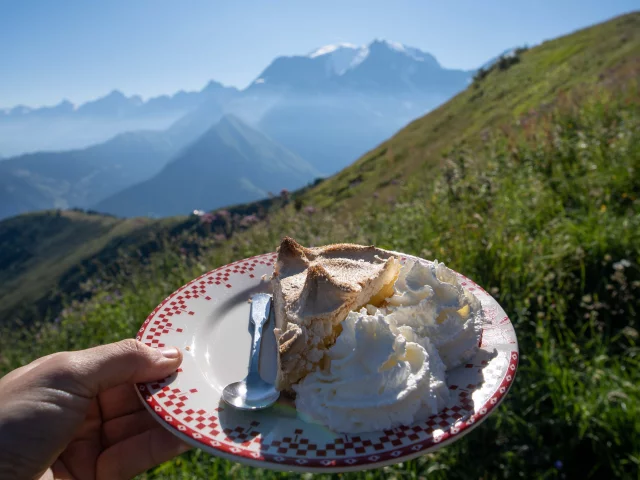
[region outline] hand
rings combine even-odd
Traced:
[[[189,447],[156,422],[141,403],[135,391],[134,383],[157,380],[172,374],[182,362],[182,353],[177,349],[154,349],[134,340],[125,340],[120,342],[81,351],[57,353],[37,360],[8,374],[0,380],[0,479],[78,479],[113,480],[130,478],[189,449]]]

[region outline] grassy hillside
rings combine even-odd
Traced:
[[[120,250],[128,246],[139,248],[156,234],[185,221],[179,217],[161,220],[153,220],[142,218],[123,220],[110,216],[72,211],[53,210],[17,216],[0,222],[0,324],[27,321],[57,312],[63,295],[75,292],[77,298],[82,296],[81,285],[89,272],[95,271],[100,261],[104,264],[103,268],[116,258]]]
[[[88,298],[94,294],[95,280],[109,282],[113,276],[130,271],[146,261],[152,252],[170,250],[191,256],[212,244],[219,244],[235,233],[246,229],[264,217],[269,210],[277,210],[283,203],[283,198],[276,197],[249,204],[236,205],[200,218],[195,215],[154,220],[147,218],[120,219],[113,216],[78,210],[53,210],[27,214],[0,221],[0,324],[29,324],[45,319],[54,319],[67,303]],[[296,192],[296,196],[303,195],[308,188]]]
[[[509,69],[496,68],[469,89],[433,113],[416,122],[345,171],[286,202],[268,202],[251,221],[217,213],[213,235],[194,228],[184,239],[192,246],[188,249],[169,241],[143,263],[122,257],[118,264],[120,273],[88,281],[93,297],[66,308],[59,320],[30,332],[0,331],[0,371],[6,371],[51,351],[80,348],[133,335],[148,313],[169,293],[202,272],[246,256],[273,250],[285,233],[310,246],[343,240],[376,245],[437,259],[477,281],[499,300],[514,322],[521,349],[520,371],[506,401],[488,421],[458,442],[420,459],[371,472],[344,475],[340,478],[637,478],[640,463],[640,361],[638,313],[640,309],[640,100],[637,79],[639,75],[640,14],[633,14],[526,51]],[[145,478],[285,478],[280,474],[249,468],[193,451],[148,473]],[[517,85],[523,70],[531,77],[530,84]],[[469,100],[478,91],[485,92],[475,100]],[[246,222],[239,232],[233,225]]]
[[[351,166],[327,181],[309,197],[308,202],[316,206],[344,208],[345,203],[358,206],[375,191],[385,199],[394,196],[400,184],[414,177],[430,183],[435,168],[442,166],[444,152],[457,142],[480,143],[488,130],[549,107],[561,93],[580,87],[611,81],[618,81],[622,77],[636,78],[640,67],[640,13],[633,13],[543,44],[519,54],[518,61],[503,70],[496,65],[487,75],[445,104],[428,115],[413,122],[388,141],[366,154]]]

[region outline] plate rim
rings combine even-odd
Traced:
[[[511,347],[511,351],[505,351],[508,355],[508,364],[505,375],[501,378],[494,393],[466,419],[437,438],[433,437],[427,440],[417,441],[381,452],[347,456],[339,459],[325,460],[316,458],[303,460],[289,455],[265,454],[256,452],[256,456],[240,448],[235,453],[232,446],[215,440],[208,439],[183,423],[164,408],[150,391],[149,385],[156,382],[139,383],[135,385],[136,392],[142,403],[158,423],[193,447],[202,449],[215,456],[254,467],[282,471],[338,473],[373,469],[413,459],[435,451],[458,440],[484,422],[504,400],[515,380],[520,357],[517,336]],[[152,319],[157,312],[187,287],[207,276],[240,263],[264,257],[272,257],[275,252],[269,252],[234,261],[206,272],[177,289],[162,301],[147,317],[136,334],[136,339],[141,340]],[[385,250],[404,259],[429,261],[413,255],[390,250]],[[464,275],[454,270],[459,275],[490,296],[483,287]],[[387,430],[392,431],[410,429],[413,425]],[[513,324],[507,315],[506,317],[513,328]],[[204,440],[209,440],[212,444],[207,444]],[[200,435],[198,439],[194,434]]]

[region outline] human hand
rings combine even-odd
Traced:
[[[0,380],[0,479],[78,479],[113,480],[130,478],[189,449],[189,447],[156,422],[140,402],[133,384],[161,379],[173,373],[183,360],[179,349],[154,349],[134,340],[123,341],[80,351],[58,353],[44,357],[11,372]]]

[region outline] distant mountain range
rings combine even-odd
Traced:
[[[236,97],[239,93],[237,89],[212,81],[199,92],[187,92],[181,91],[171,96],[166,95],[152,98],[145,102],[137,95],[128,97],[116,89],[102,98],[82,104],[76,107],[66,99],[56,106],[33,109],[25,106],[19,106],[9,109],[0,109],[0,155],[5,157],[40,151],[58,151],[82,148],[105,141],[120,133],[139,130],[162,130],[168,128],[180,118],[205,104],[216,103],[221,110],[221,105]]]
[[[123,216],[164,216],[184,214],[196,208],[212,209],[266,198],[269,193],[279,194],[282,189],[294,189],[309,183],[319,175],[318,171],[301,158],[277,144],[260,132],[250,127],[234,116],[227,115],[163,168],[159,173],[148,180],[117,193],[94,206],[96,210]]]
[[[0,155],[46,150],[56,153],[30,153],[0,161],[0,217],[36,209],[60,207],[93,207],[121,215],[164,215],[187,212],[196,208],[209,209],[228,203],[251,201],[271,189],[299,187],[316,175],[335,173],[415,119],[467,87],[474,72],[443,68],[431,54],[396,43],[377,40],[362,48],[347,44],[325,46],[304,56],[277,57],[243,92],[212,81],[199,92],[180,92],[143,101],[139,96],[128,97],[117,91],[94,101],[75,107],[66,100],[56,106],[36,109],[21,106],[0,112]],[[163,176],[180,162],[193,162],[196,158],[199,168],[215,164],[218,174],[236,175],[225,179],[226,193],[236,192],[225,199],[190,191],[191,182],[183,174],[173,188],[183,200],[169,204],[166,196],[151,194],[151,189],[163,182]],[[226,115],[225,124],[245,133],[245,142],[258,142],[240,153],[219,138],[215,141],[216,124]],[[234,168],[221,169],[222,163],[241,160],[247,169],[250,164],[245,152],[255,155],[253,167],[266,175],[282,175],[280,180],[250,179]],[[297,173],[287,177],[283,169],[268,170],[263,168],[267,160],[275,162],[277,158],[260,155],[268,143],[271,152],[281,153],[283,165],[297,165]],[[134,204],[128,201],[136,188],[144,188],[158,205],[140,199]],[[223,148],[227,161],[214,149]],[[198,176],[197,168],[189,174]]]
[[[99,145],[66,152],[47,152],[27,154],[9,159],[0,161],[0,218],[27,212],[52,208],[67,208],[77,206],[88,206],[136,182],[141,181],[158,172],[175,151],[175,147],[158,132],[137,132],[121,134],[106,142]]]

